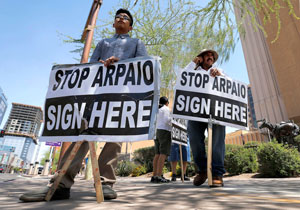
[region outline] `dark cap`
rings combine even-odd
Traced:
[[[120,8],[121,9],[117,10],[116,15],[121,14],[119,13],[124,13],[128,15],[130,18],[130,26],[134,25],[133,24],[133,18],[130,12],[126,9]]]
[[[160,97],[159,104],[164,105],[168,102],[168,98],[164,96],[162,97]]]

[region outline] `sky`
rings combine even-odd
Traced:
[[[48,80],[53,64],[69,64],[78,63],[78,56],[70,51],[74,49],[74,45],[64,43],[63,38],[60,34],[68,35],[76,38],[80,38],[82,32],[93,1],[81,0],[57,0],[45,1],[35,0],[25,1],[19,0],[15,1],[7,0],[1,0],[0,9],[0,26],[1,30],[0,37],[0,61],[1,65],[0,70],[0,86],[7,98],[9,104],[0,128],[3,128],[9,114],[12,102],[20,103],[43,107],[48,86]],[[240,42],[238,42],[234,53],[228,62],[219,66],[226,72],[226,74],[234,79],[247,83],[249,83],[242,47]],[[115,6],[118,1],[113,1],[103,0],[103,4],[100,10],[97,22],[109,18],[108,13]]]

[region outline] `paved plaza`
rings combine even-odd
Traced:
[[[245,176],[227,177],[224,179],[225,187],[221,188],[209,188],[206,182],[203,186],[197,187],[193,186],[191,181],[182,183],[179,179],[175,182],[164,184],[153,184],[149,182],[151,178],[143,177],[139,177],[135,178],[131,177],[119,177],[117,183],[114,188],[118,194],[118,199],[107,201],[97,204],[92,181],[86,181],[81,177],[77,177],[74,185],[71,191],[71,198],[68,200],[45,202],[40,202],[24,203],[19,201],[19,196],[24,192],[42,187],[46,185],[50,177],[36,176],[35,177],[6,174],[0,174],[0,209],[14,210],[19,209],[94,209],[162,209],[263,209],[300,209],[300,178],[284,178],[280,179],[252,178]]]

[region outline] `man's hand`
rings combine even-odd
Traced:
[[[102,63],[103,63],[105,67],[107,67],[112,64],[115,64],[113,63],[119,61],[119,58],[115,57],[116,56],[111,56],[111,57],[105,60],[106,61],[100,60],[98,61]]]
[[[198,56],[194,58],[193,61],[196,65],[195,70],[198,68],[203,61],[203,57],[202,56]]]
[[[195,57],[193,60],[193,62],[197,65],[198,65],[203,62],[203,60],[202,56],[198,56],[200,57]]]
[[[222,75],[220,71],[216,68],[212,68],[210,71],[210,76],[214,77],[219,76],[221,76]]]

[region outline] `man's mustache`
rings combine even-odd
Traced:
[[[212,58],[208,58],[207,61],[211,60],[212,61],[214,60]]]

